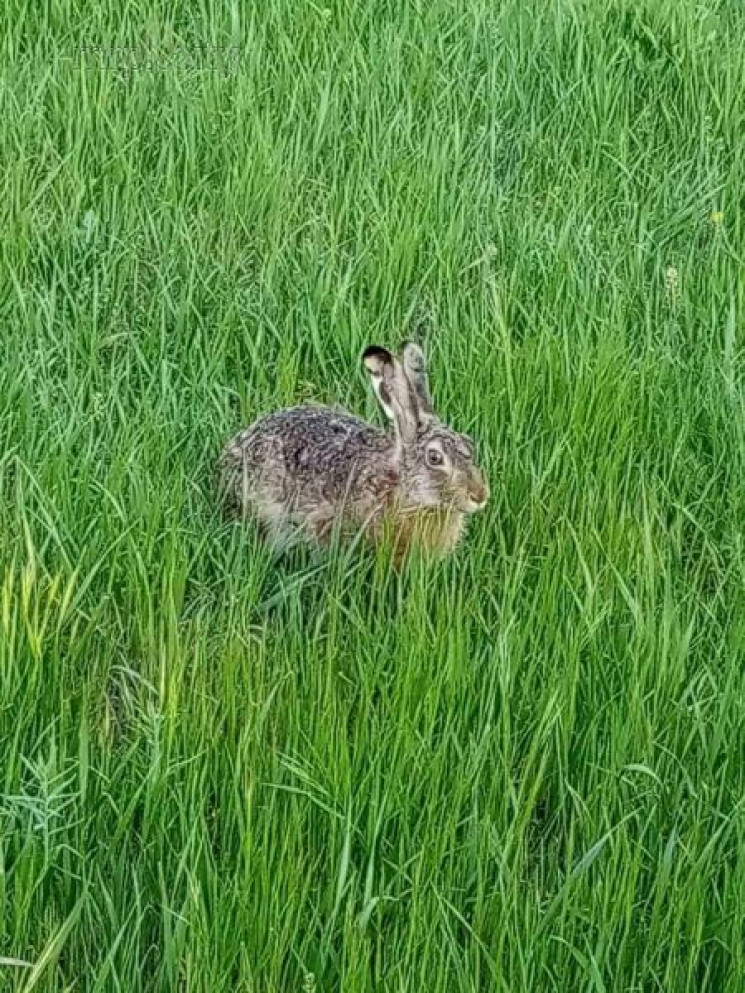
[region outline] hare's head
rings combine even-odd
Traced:
[[[451,508],[463,513],[472,513],[482,509],[489,498],[488,482],[477,464],[474,442],[468,437],[455,431],[441,422],[435,413],[429,389],[425,358],[420,346],[410,343],[404,346],[401,359],[379,346],[368,346],[362,357],[381,407],[394,425],[399,473],[399,491],[404,504],[413,507],[436,507]]]

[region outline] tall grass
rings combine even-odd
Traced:
[[[745,548],[745,410],[743,405],[745,12],[735,0],[431,0],[270,0],[252,5],[7,0],[0,36],[0,178],[0,989],[274,991],[741,991],[745,982]],[[427,345],[441,414],[476,435],[495,495],[454,559],[395,578],[363,555],[272,561],[250,531],[225,524],[215,506],[211,467],[223,441],[260,412],[310,396],[377,417],[357,360],[367,342],[394,344],[410,333]]]

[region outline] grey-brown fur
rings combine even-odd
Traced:
[[[336,534],[348,536],[361,532],[375,543],[390,531],[399,562],[416,542],[438,552],[448,552],[461,536],[465,515],[485,505],[489,487],[475,464],[473,442],[442,424],[433,412],[423,353],[416,345],[406,345],[401,361],[386,350],[373,345],[362,356],[379,400],[392,423],[392,430],[380,429],[343,410],[308,405],[269,413],[236,436],[224,449],[220,463],[222,483],[227,503],[240,516],[255,519],[273,544],[282,547],[300,539],[323,546]]]

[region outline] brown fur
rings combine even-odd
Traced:
[[[453,551],[461,539],[465,526],[465,515],[454,510],[428,508],[394,516],[395,528],[394,565],[401,567],[412,551],[417,549],[436,557],[447,555]]]

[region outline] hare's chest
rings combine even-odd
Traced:
[[[464,515],[456,512],[438,509],[434,510],[423,510],[407,515],[399,521],[396,527],[396,548],[399,557],[405,557],[412,548],[416,547],[428,554],[438,556],[448,554],[456,547],[462,536],[464,529]]]

